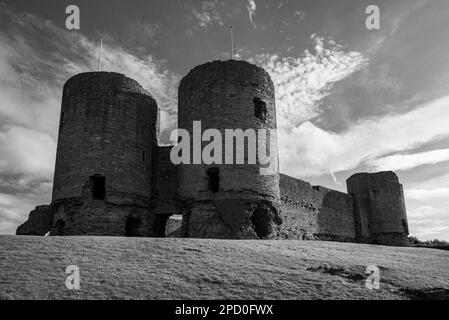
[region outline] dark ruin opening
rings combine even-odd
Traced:
[[[166,229],[169,216],[170,215],[156,215],[153,226],[153,231],[155,236],[158,237],[165,237],[166,235]]]
[[[213,167],[215,168],[210,168],[207,170],[208,180],[208,189],[213,193],[217,193],[219,190],[219,168]]]
[[[265,238],[269,236],[271,229],[270,218],[270,214],[268,210],[261,208],[257,208],[254,212],[251,218],[251,221],[253,225],[254,230],[259,238]]]
[[[139,229],[141,225],[141,221],[139,218],[133,217],[128,217],[126,221],[125,232],[125,236],[128,237],[132,237],[139,236]]]
[[[145,162],[145,151],[142,151],[142,161]]]
[[[92,194],[93,199],[98,200],[104,200],[105,196],[105,177],[101,175],[97,174],[94,175],[90,177]]]
[[[258,118],[263,121],[266,121],[267,117],[267,110],[266,103],[259,98],[257,97],[256,96],[253,100],[254,108],[254,115]]]
[[[58,220],[55,225],[55,235],[58,236],[63,236],[64,234],[64,230],[65,224],[63,220]]]

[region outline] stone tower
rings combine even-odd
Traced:
[[[353,196],[354,206],[354,215],[356,236],[358,241],[387,245],[403,246],[407,245],[408,227],[403,188],[394,172],[381,172],[377,173],[359,173],[352,176],[347,180],[348,193]]]
[[[66,234],[124,235],[128,233],[135,235],[143,234],[147,223],[145,209],[150,206],[152,181],[152,160],[157,146],[158,112],[155,100],[137,82],[118,73],[100,72],[80,73],[68,80],[64,86],[63,91],[52,201],[55,212],[51,234]]]
[[[183,217],[183,235],[190,237],[230,238],[264,238],[274,236],[281,221],[278,210],[279,198],[279,173],[265,175],[260,173],[260,163],[250,163],[247,156],[248,144],[246,144],[244,164],[226,164],[225,159],[225,143],[226,129],[240,129],[244,131],[248,129],[276,129],[276,117],[274,87],[269,74],[261,68],[244,61],[228,60],[230,61],[216,61],[198,66],[182,79],[179,88],[178,127],[187,130],[193,137],[193,121],[201,121],[201,130],[216,129],[222,134],[222,164],[187,164],[181,164],[178,169],[179,176],[179,196]],[[277,138],[271,140],[272,161],[278,163]],[[192,142],[190,146],[192,163],[193,159],[194,147]],[[236,159],[236,153],[234,148],[234,163]],[[208,144],[203,142],[202,147]]]

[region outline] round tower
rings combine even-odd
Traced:
[[[105,201],[118,204],[149,204],[151,195],[152,156],[157,145],[158,119],[157,101],[135,81],[121,74],[108,72],[89,72],[79,74],[68,80],[64,86],[63,92],[52,201],[53,204],[69,199],[79,198]],[[101,229],[91,221],[89,228],[93,230]],[[96,215],[97,209],[89,211],[92,215]],[[78,233],[84,234],[83,230],[76,228]],[[67,230],[67,221],[63,222]],[[97,203],[96,207],[102,206]]]
[[[379,244],[388,245],[403,246],[407,245],[407,237],[409,233],[403,189],[395,172],[380,172],[378,173],[359,173],[352,176],[347,180],[348,193],[352,195],[354,200],[354,212],[357,236],[360,241],[366,241]]]
[[[184,211],[184,236],[197,237],[228,238],[264,238],[273,235],[280,220],[277,209],[279,198],[278,154],[276,131],[276,116],[274,86],[269,74],[261,68],[244,61],[216,61],[198,66],[182,79],[179,88],[178,128],[187,130],[194,141],[194,122],[200,121],[201,133],[208,129],[214,129],[221,134],[221,157],[214,154],[214,159],[222,159],[211,164],[206,164],[193,140],[190,144],[190,164],[180,164],[179,169],[179,195]],[[268,166],[261,162],[258,155],[255,163],[250,153],[256,148],[257,153],[263,149],[257,143],[265,138],[266,155],[270,154],[270,166],[276,168],[270,172],[261,172]],[[238,134],[238,128],[244,133],[244,147],[233,134]],[[218,137],[214,136],[201,143],[201,150]],[[232,141],[231,150],[226,142]],[[258,142],[254,141],[254,133]],[[270,139],[270,129],[273,135]]]

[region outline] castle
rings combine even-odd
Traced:
[[[159,112],[156,100],[135,81],[121,74],[106,72],[89,72],[76,75],[64,83],[52,200],[50,205],[37,207],[30,214],[28,221],[18,227],[17,234],[40,235],[91,235],[159,237],[170,236],[202,238],[253,239],[309,239],[368,243],[403,246],[407,245],[408,226],[402,186],[393,172],[361,173],[351,176],[347,181],[348,194],[318,186],[281,174],[261,175],[259,164],[184,164],[174,165],[170,159],[171,146],[158,146]],[[229,60],[210,62],[194,68],[180,82],[178,96],[178,127],[192,133],[192,122],[200,119],[203,129],[213,128],[222,132],[226,129],[276,129],[276,116],[274,86],[269,74],[261,68],[244,61]],[[274,150],[274,160],[278,161],[277,146]]]

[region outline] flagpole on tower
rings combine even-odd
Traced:
[[[103,40],[101,37],[100,46],[99,54],[98,63],[98,71],[101,71],[102,63],[102,54],[103,44]]]
[[[230,28],[230,32],[231,48],[231,61],[234,57],[234,45],[233,32],[233,28],[231,24]]]

